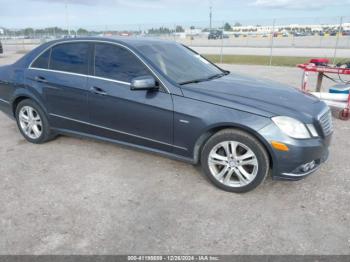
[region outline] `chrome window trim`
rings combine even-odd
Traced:
[[[31,67],[27,69],[36,70],[43,71],[52,72],[65,74],[79,76],[87,77],[87,75],[83,74],[69,72],[56,70],[48,69],[38,68],[34,67]]]
[[[130,86],[131,84],[132,83],[116,80],[107,78],[94,76],[88,75],[87,76],[87,77],[96,79],[108,81],[122,84]]]
[[[10,102],[0,98],[0,101],[4,103],[10,104]]]
[[[75,73],[63,71],[49,69],[45,69],[32,67],[31,68],[27,68],[31,70],[36,70],[52,72],[64,74],[79,76],[92,78],[97,79],[104,80],[117,83],[126,85],[130,86],[131,84],[127,82],[120,81],[106,78],[93,76],[84,74]]]
[[[98,79],[105,80],[118,83],[130,85],[130,83],[113,79],[84,74],[79,74],[65,71],[61,71],[48,69],[44,69],[32,67],[32,65],[39,57],[40,56],[49,49],[61,44],[70,43],[88,42],[89,43],[104,43],[116,45],[124,48],[131,52],[133,54],[147,67],[164,87],[166,91],[170,94],[170,92],[166,85],[164,83],[158,76],[142,58],[130,48],[122,44],[105,40],[68,40],[66,41],[62,41],[55,43],[51,45],[46,48],[35,57],[31,62],[28,67],[28,69],[44,70],[53,72],[57,72],[69,74],[76,75],[91,77]]]
[[[102,126],[87,122],[71,118],[55,114],[51,113],[48,115],[52,116],[65,119],[68,120],[84,124],[96,127],[110,131],[122,134],[127,135],[138,138],[154,142],[165,145],[181,149],[187,151],[187,148],[178,146],[164,142],[141,136],[133,134],[118,130]]]

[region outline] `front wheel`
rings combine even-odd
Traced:
[[[233,129],[225,129],[213,135],[206,143],[203,148],[201,155],[201,162],[203,170],[210,180],[218,187],[224,190],[231,192],[241,193],[249,191],[257,187],[264,180],[268,173],[269,169],[269,157],[264,147],[256,138],[245,132]]]

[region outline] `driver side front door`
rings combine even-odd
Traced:
[[[173,148],[173,103],[171,95],[161,88],[160,90],[131,90],[130,85],[131,79],[135,77],[152,74],[144,64],[130,51],[124,47],[115,44],[103,43],[95,43],[94,52],[93,75],[88,77],[88,87],[90,91],[88,95],[89,120],[93,125],[94,131],[97,135],[124,142],[163,151],[171,152]]]

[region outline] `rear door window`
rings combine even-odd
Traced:
[[[83,74],[88,74],[89,54],[89,43],[68,43],[64,44],[60,44],[52,48],[51,57],[49,65],[49,69],[55,70],[74,73]]]
[[[103,44],[95,43],[95,76],[116,80],[126,82],[130,82],[133,78],[150,74],[148,70],[144,64],[133,54],[125,48],[116,45],[108,44]]]
[[[50,57],[51,49],[49,49],[46,51],[37,58],[33,63],[31,67],[36,68],[44,69],[48,69],[49,61]]]

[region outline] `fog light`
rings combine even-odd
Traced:
[[[313,169],[315,166],[315,161],[311,161],[311,162],[305,164],[301,166],[300,167],[301,171],[304,172],[308,172],[308,171]]]
[[[307,172],[309,169],[309,165],[307,164],[305,164],[301,166],[301,171],[303,172]]]
[[[310,169],[313,169],[315,166],[315,161],[313,161],[309,163]]]

